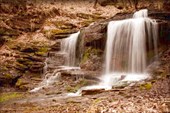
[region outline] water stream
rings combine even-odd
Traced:
[[[61,42],[61,49],[63,50],[60,50],[66,54],[66,60],[65,65],[68,66],[76,66],[76,49],[78,37],[80,33],[81,32],[77,32],[77,33],[72,34],[67,38],[63,39]]]
[[[100,83],[96,85],[83,87],[79,89],[76,93],[70,93],[66,95],[71,96],[80,96],[82,92],[82,90],[99,89],[103,89],[107,90],[112,89],[112,86],[116,86],[131,82],[144,80],[150,77],[148,73],[146,71],[147,66],[149,65],[147,61],[147,51],[151,49],[153,50],[155,55],[157,54],[157,30],[158,32],[157,22],[153,19],[148,18],[148,11],[149,10],[145,9],[134,13],[133,18],[129,19],[114,21],[109,22],[107,30],[107,37],[105,53],[105,66],[104,73],[101,77],[101,81]],[[69,66],[67,68],[63,67],[62,69],[71,69],[75,67],[76,65],[76,54],[77,40],[80,33],[81,32],[77,32],[77,33],[72,34],[67,38],[63,39],[61,42],[61,50],[65,55],[65,66]],[[43,82],[36,88],[32,90],[30,91],[33,92],[37,91],[42,88],[52,84],[59,78],[61,69],[56,69],[53,74],[45,78]]]
[[[60,53],[61,51],[65,57],[65,66],[58,66],[57,69],[55,69],[53,73],[48,73],[47,69],[48,67],[47,60],[50,60],[50,58],[46,58],[43,74],[44,76],[45,74],[43,81],[35,88],[29,91],[32,92],[36,92],[44,88],[46,88],[50,86],[59,80],[59,79],[61,75],[60,71],[61,72],[63,70],[67,70],[80,69],[79,67],[75,67],[76,65],[76,54],[77,40],[80,32],[78,32],[73,34],[72,34],[68,37],[64,39],[61,40],[61,49]]]
[[[157,53],[157,33],[158,29],[157,26],[157,22],[153,19],[148,18],[148,9],[144,9],[134,13],[133,18],[129,19],[114,21],[109,22],[107,30],[107,35],[106,48],[105,52],[106,52],[104,73],[101,77],[101,82],[97,85],[91,86],[87,86],[82,88],[76,93],[71,93],[67,95],[72,96],[80,96],[82,91],[82,90],[99,89],[103,89],[107,90],[112,89],[112,86],[117,86],[129,83],[131,82],[144,80],[150,77],[146,70],[148,64],[147,61],[147,52],[149,49],[153,49],[155,56]]]

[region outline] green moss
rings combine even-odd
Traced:
[[[8,71],[8,69],[5,65],[4,67],[2,67],[0,71]]]
[[[3,75],[5,76],[5,77],[9,79],[13,78],[13,76],[11,74],[7,73]]]
[[[20,63],[16,63],[17,68],[21,69],[19,70],[24,70],[28,69],[28,66],[25,65]]]
[[[54,21],[54,25],[58,28],[63,29],[69,29],[73,28],[73,25],[69,23],[65,23],[64,21],[56,21],[55,23]]]
[[[87,81],[85,79],[81,79],[76,85],[77,86],[67,86],[66,89],[68,92],[76,92],[82,87],[87,85]]]
[[[45,34],[47,38],[52,39],[53,39],[56,34],[57,36],[60,35],[66,35],[76,32],[74,29],[51,29],[53,30],[48,30],[44,31]]]
[[[100,49],[92,48],[90,47],[85,50],[87,51],[85,51],[82,59],[81,62],[82,63],[86,62],[90,57],[92,55],[100,55],[98,54],[102,51]]]
[[[17,62],[21,63],[18,65],[20,65],[22,68],[22,66],[23,65],[27,66],[29,66],[33,64],[33,62],[31,60],[27,59],[17,59]],[[23,64],[21,66],[20,64]]]
[[[22,94],[14,92],[15,93],[5,93],[0,95],[0,103],[13,99],[15,99],[23,96],[22,95]]]
[[[68,92],[75,92],[80,88],[77,87],[67,86],[66,89]]]
[[[22,80],[20,78],[16,83],[15,85],[17,86],[21,86],[22,84]]]
[[[78,84],[80,87],[87,85],[88,85],[88,83],[86,79],[81,79]]]
[[[41,49],[40,47],[36,53],[35,51],[35,55],[42,56],[44,56],[49,50],[49,48],[47,47],[41,47]]]
[[[50,50],[46,47],[43,47],[39,48],[38,52],[44,52],[45,53],[49,51]]]
[[[94,20],[87,20],[80,22],[81,25],[85,27],[89,26],[90,24],[94,22]]]
[[[152,88],[152,84],[153,83],[149,82],[145,84],[142,84],[140,87],[140,89],[144,89],[149,90]]]
[[[42,56],[43,56],[47,53],[45,52],[36,52],[35,55]]]
[[[101,102],[101,100],[102,99],[98,98],[94,100],[93,99],[93,104],[96,104]]]

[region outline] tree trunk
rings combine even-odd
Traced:
[[[95,0],[94,6],[93,6],[95,9],[98,2],[98,0]]]

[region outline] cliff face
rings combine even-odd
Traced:
[[[107,35],[106,37],[107,26],[109,21],[126,19],[132,17],[132,14],[130,13],[121,13],[116,15],[110,19],[97,23],[86,28],[81,31],[81,37],[83,44],[84,48],[81,63],[81,67],[88,70],[101,70],[104,62],[104,53],[106,41]],[[153,11],[149,11],[149,17],[155,19],[158,23],[158,29],[159,27],[158,33],[159,37],[158,42],[159,51],[160,53],[168,48],[168,47],[170,43],[170,13],[165,11],[165,12],[160,11],[162,12],[156,11],[158,12]],[[151,59],[150,57],[149,59]]]

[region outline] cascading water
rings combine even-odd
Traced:
[[[61,52],[65,52],[64,53],[66,56],[66,61],[65,65],[67,66],[58,66],[59,69],[56,69],[52,74],[48,73],[47,72],[47,66],[48,68],[47,61],[49,59],[46,59],[43,73],[45,76],[44,80],[38,85],[39,86],[29,91],[32,92],[36,92],[44,88],[46,88],[56,82],[57,82],[57,78],[58,80],[61,74],[60,71],[64,70],[79,69],[81,68],[78,67],[74,67],[75,66],[76,66],[76,52],[77,40],[80,33],[81,32],[77,32],[77,33],[72,34],[67,38],[62,40],[61,43]],[[74,66],[72,67],[69,66]]]
[[[82,91],[82,90],[95,89],[107,89],[105,90],[111,89],[113,85],[120,85],[125,82],[126,83],[132,81],[138,81],[146,79],[149,77],[147,73],[148,72],[145,72],[147,65],[147,51],[150,49],[154,49],[155,56],[157,53],[157,24],[155,20],[148,18],[148,13],[147,9],[146,9],[136,12],[133,16],[133,17],[134,18],[117,21],[113,21],[109,22],[108,26],[107,35],[106,49],[105,70],[104,74],[101,78],[102,81],[97,85],[91,86],[81,87],[83,88],[79,89],[77,93],[71,93],[67,95],[72,96],[80,96]]]
[[[77,32],[77,33],[72,34],[67,38],[62,40],[61,47],[62,50],[65,54],[66,52],[66,61],[65,65],[68,66],[76,66],[76,52],[77,40],[80,33],[81,32]]]
[[[128,80],[139,80],[144,79],[147,77],[145,76],[142,77],[142,75],[147,75],[145,71],[147,66],[147,52],[150,48],[154,48],[155,56],[157,52],[157,24],[155,20],[148,18],[148,14],[146,9],[139,11],[135,13],[132,19],[129,19],[117,21],[113,21],[109,22],[107,34],[106,51],[106,55],[105,66],[106,64],[104,79],[103,83],[107,85],[111,85],[113,84],[109,82],[113,76],[118,75],[121,77],[120,75],[126,75],[125,79],[128,78]]]

